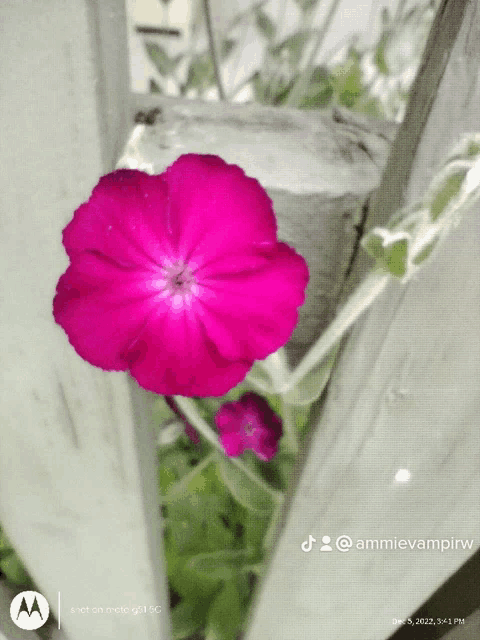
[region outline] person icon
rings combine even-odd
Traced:
[[[322,546],[320,549],[320,551],[332,551],[332,548],[329,543],[331,542],[331,540],[330,536],[326,535],[325,534],[322,538]]]

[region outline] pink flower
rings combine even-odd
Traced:
[[[265,358],[288,341],[298,321],[297,308],[304,302],[309,270],[303,258],[287,245],[276,240],[276,222],[271,200],[257,181],[246,176],[240,167],[227,164],[218,156],[188,154],[180,157],[160,175],[152,176],[136,170],[118,170],[101,178],[88,201],[80,206],[63,232],[63,242],[71,264],[59,280],[53,305],[55,321],[61,325],[78,354],[91,364],[106,370],[129,370],[140,386],[163,395],[221,396],[242,381],[255,360]]]
[[[277,451],[277,444],[282,434],[282,423],[280,419],[270,407],[265,399],[251,391],[243,395],[238,402],[227,403],[222,406],[215,416],[215,422],[220,433],[220,441],[228,457],[237,457],[247,449],[252,449],[261,460],[268,461],[274,457]]]

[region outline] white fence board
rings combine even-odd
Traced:
[[[51,315],[56,282],[68,263],[61,242],[61,231],[78,205],[86,199],[101,174],[111,170],[125,140],[128,111],[128,74],[124,6],[121,0],[88,1],[84,0],[7,0],[0,5],[2,67],[1,72],[2,171],[0,177],[1,362],[0,522],[57,617],[57,592],[61,593],[61,622],[70,640],[83,640],[87,638],[156,640],[169,637],[166,585],[162,575],[161,528],[155,472],[155,436],[150,424],[138,430],[125,374],[108,374],[89,366],[77,356]],[[135,615],[124,613],[72,613],[70,608],[97,607],[134,607],[162,605],[162,613]]]
[[[480,409],[480,305],[479,260],[480,220],[477,207],[436,262],[403,292],[393,285],[370,311],[365,322],[354,331],[331,386],[326,409],[310,447],[308,460],[262,592],[248,640],[296,640],[300,628],[302,640],[317,640],[319,633],[330,640],[383,640],[396,630],[393,619],[405,619],[479,547],[478,534],[480,519],[479,421]],[[355,550],[343,553],[335,549],[335,539],[345,534],[354,540],[472,539],[472,548],[464,550]],[[310,553],[301,552],[301,544],[311,533],[317,541]],[[333,551],[329,553],[319,551],[324,534],[332,538]],[[408,469],[412,478],[405,483],[394,480],[399,469]]]
[[[479,548],[480,496],[480,417],[480,217],[478,204],[450,237],[438,258],[405,287],[394,282],[353,330],[330,385],[326,406],[307,453],[308,459],[275,554],[252,617],[248,640],[318,640],[384,640],[399,628],[392,621],[408,617]],[[392,183],[385,182],[374,202],[377,223],[388,217],[391,201],[413,203],[424,191],[439,162],[466,131],[480,131],[478,68],[480,53],[480,3],[443,0],[437,25],[412,100],[415,110],[409,112],[395,142],[388,169]],[[471,548],[444,550],[398,549],[337,551],[335,539],[344,534],[356,540],[404,540],[471,540]],[[301,544],[311,533],[317,541],[310,553],[301,552]],[[319,552],[324,534],[331,537],[332,552]],[[412,476],[405,484],[395,479],[398,470],[407,469]],[[457,37],[454,24],[462,25]]]

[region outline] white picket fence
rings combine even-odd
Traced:
[[[103,373],[80,360],[53,319],[51,305],[57,280],[68,264],[60,240],[62,228],[99,179],[123,157],[132,129],[124,5],[120,0],[5,0],[0,4],[2,65],[1,74],[0,303],[0,522],[62,626],[56,640],[171,640],[155,457],[156,431],[149,414],[152,395],[142,391],[123,373]],[[458,227],[436,262],[406,287],[392,285],[355,328],[345,347],[328,392],[325,408],[305,456],[305,464],[252,614],[247,640],[385,640],[396,630],[391,620],[406,618],[478,549],[480,471],[477,463],[480,451],[480,304],[480,220],[477,207]],[[303,351],[335,306],[332,292],[355,239],[351,218],[357,203],[379,184],[396,128],[352,116],[335,123],[329,114],[308,114],[253,106],[207,105],[163,99],[160,103],[165,123],[144,134],[154,144],[144,152],[158,169],[185,151],[213,152],[250,169],[271,193],[279,216],[280,236],[304,253],[312,271],[311,305],[304,310],[293,348]],[[373,220],[380,221],[401,198],[411,203],[421,195],[438,161],[464,131],[480,130],[478,82],[480,1],[444,0],[419,89],[393,146],[386,173],[391,189],[383,183],[371,203]],[[303,553],[300,545],[311,534],[318,539],[346,534],[353,539],[475,539],[471,549],[454,551]],[[36,638],[35,632],[19,630],[10,620],[9,607],[13,593],[0,584],[0,638]],[[131,607],[141,605],[161,607],[154,616],[92,615],[84,607]],[[410,482],[398,482],[399,469],[410,471]],[[154,145],[157,135],[170,144]]]

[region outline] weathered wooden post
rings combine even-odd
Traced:
[[[1,275],[0,330],[0,522],[56,616],[61,612],[61,626],[70,640],[92,638],[157,640],[170,638],[168,603],[163,567],[154,434],[150,424],[139,430],[126,376],[101,372],[81,361],[68,344],[64,333],[52,320],[52,298],[57,280],[68,262],[61,244],[61,231],[102,174],[112,170],[128,135],[129,99],[125,9],[122,0],[8,1],[0,5],[2,66],[1,73],[2,170],[0,180],[0,267]],[[8,594],[2,590],[0,629],[11,638]],[[147,606],[147,613],[132,615],[132,607]]]
[[[438,258],[405,287],[394,282],[352,331],[330,385],[326,405],[307,455],[307,462],[288,513],[287,520],[253,615],[248,640],[280,639],[384,640],[398,628],[393,619],[404,620],[478,548],[480,475],[478,464],[480,449],[479,415],[480,403],[480,253],[480,221],[478,204],[449,238]],[[371,224],[382,224],[399,205],[413,203],[422,195],[439,162],[465,132],[480,131],[478,69],[480,57],[480,3],[444,0],[439,8],[404,123],[395,142],[383,184],[372,202]],[[391,548],[363,550],[354,547],[356,540],[384,540],[461,540],[451,551]],[[349,536],[354,545],[347,553],[335,549],[338,536]],[[311,534],[317,541],[309,553],[302,552],[301,545]],[[332,552],[321,552],[322,536],[329,536]]]

